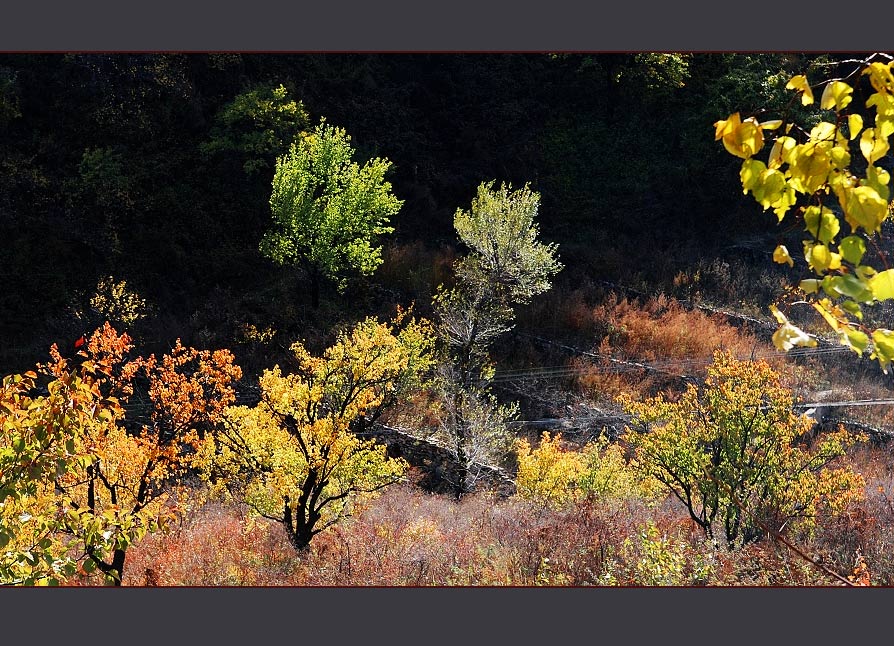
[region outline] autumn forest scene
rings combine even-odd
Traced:
[[[477,54],[7,53],[0,61],[0,586],[252,586],[853,587],[894,585],[894,202],[890,186],[894,163],[894,57],[883,53],[481,53]]]

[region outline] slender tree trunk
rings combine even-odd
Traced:
[[[310,284],[311,292],[310,294],[311,298],[311,304],[314,310],[319,309],[320,301],[320,275],[318,271],[313,268],[310,273],[311,285]]]

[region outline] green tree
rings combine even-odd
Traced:
[[[235,153],[245,159],[243,166],[246,173],[251,175],[272,166],[276,159],[287,151],[290,143],[308,126],[308,116],[302,103],[289,97],[288,91],[282,84],[276,87],[260,86],[239,95],[221,109],[216,116],[209,141],[199,146],[204,153]]]
[[[803,253],[791,253],[784,243],[777,246],[772,256],[776,262],[793,266],[802,259],[813,276],[798,282],[796,303],[810,305],[844,345],[861,355],[868,350],[886,372],[894,358],[894,331],[866,316],[869,306],[894,298],[894,270],[886,252],[890,241],[884,238],[883,225],[891,219],[890,139],[894,131],[894,73],[890,56],[875,54],[845,72],[844,76],[823,82],[817,123],[802,127],[786,112],[778,119],[762,120],[737,112],[715,123],[715,137],[730,154],[742,159],[740,177],[745,194],[750,193],[765,210],[772,209],[779,221],[794,219],[804,229]],[[773,339],[779,349],[816,345],[816,339],[790,322],[789,317],[773,305],[772,310],[780,326]],[[815,104],[814,88],[804,73],[793,76],[787,84],[804,107]],[[777,133],[765,161],[757,158],[772,135]]]
[[[398,212],[403,202],[391,194],[391,185],[384,178],[392,163],[375,157],[361,166],[352,160],[355,151],[345,130],[321,122],[311,134],[302,135],[290,148],[289,152],[277,160],[270,201],[273,223],[260,242],[261,253],[280,265],[298,264],[308,273],[311,283],[311,297],[314,308],[319,305],[321,278],[334,280],[339,288],[344,287],[348,271],[370,276],[382,262],[382,248],[375,243],[378,236],[393,231],[389,218]]]
[[[662,395],[640,403],[623,396],[622,403],[635,421],[649,428],[646,433],[628,429],[628,439],[635,448],[638,466],[681,502],[709,538],[715,537],[715,522],[721,523],[728,544],[753,541],[762,535],[762,525],[777,531],[790,527],[809,530],[820,513],[837,513],[849,502],[861,498],[864,485],[862,477],[848,468],[832,468],[828,465],[857,440],[843,429],[824,435],[809,449],[798,442],[814,423],[808,417],[792,412],[793,396],[766,362],[739,361],[727,353],[717,352],[703,388],[691,384],[677,401],[667,401]]]
[[[550,289],[550,278],[562,268],[555,256],[556,245],[539,243],[536,219],[539,208],[539,195],[527,186],[514,191],[508,183],[494,189],[495,181],[480,184],[469,211],[457,210],[453,224],[461,240],[469,249],[469,253],[455,263],[456,285],[451,288],[440,287],[434,299],[434,307],[438,317],[437,328],[447,359],[441,368],[440,390],[445,406],[441,435],[457,459],[461,473],[455,487],[457,498],[474,488],[476,461],[499,459],[510,445],[505,423],[515,415],[515,407],[499,406],[487,387],[494,371],[488,350],[495,339],[512,328],[515,307]]]
[[[315,535],[347,516],[384,487],[401,479],[407,464],[403,460],[387,458],[385,447],[356,434],[409,390],[418,386],[420,378],[430,364],[431,337],[425,324],[411,321],[396,333],[393,326],[367,319],[337,340],[321,357],[313,357],[299,342],[292,346],[299,368],[295,374],[283,374],[278,366],[264,372],[260,380],[261,402],[255,407],[238,406],[229,408],[226,426],[207,440],[198,454],[203,475],[220,491],[242,499],[261,516],[281,524],[295,550],[306,550]]]

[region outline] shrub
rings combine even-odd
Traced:
[[[863,478],[848,467],[833,469],[829,464],[857,440],[842,429],[822,437],[810,448],[797,443],[811,428],[813,421],[792,411],[793,393],[782,385],[780,377],[765,361],[739,361],[727,353],[717,352],[703,389],[690,384],[679,400],[670,403],[662,395],[640,403],[623,396],[620,401],[638,423],[652,427],[646,432],[627,431],[642,472],[659,480],[667,491],[680,500],[708,537],[713,538],[715,521],[721,523],[728,543],[755,541],[768,528],[779,531],[786,527],[810,530],[821,513],[837,514],[863,495]]]

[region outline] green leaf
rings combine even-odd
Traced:
[[[804,217],[807,230],[824,244],[827,244],[833,240],[840,230],[840,224],[838,219],[832,211],[824,207],[810,206],[804,211]]]
[[[859,356],[869,347],[869,338],[867,334],[857,329],[849,327],[842,327],[841,332],[843,341],[846,341],[846,345],[850,346]]]
[[[831,296],[845,296],[860,302],[869,302],[873,300],[874,296],[873,292],[869,289],[866,283],[855,276],[850,274],[826,277],[828,278],[830,290],[834,292]]]
[[[810,294],[815,293],[818,291],[821,281],[817,279],[807,279],[800,281],[799,288],[806,294]]]
[[[761,174],[767,169],[767,166],[760,161],[752,158],[743,161],[740,172],[740,177],[745,195],[760,185]]]
[[[851,235],[842,239],[839,245],[839,252],[846,261],[854,265],[858,265],[866,251],[866,245],[864,240],[858,236]]]
[[[847,300],[841,302],[840,306],[845,310],[856,317],[859,320],[863,320],[863,313],[860,305],[853,301]]]
[[[876,300],[881,301],[888,300],[894,298],[894,269],[891,269],[880,272],[868,280],[868,286]]]

